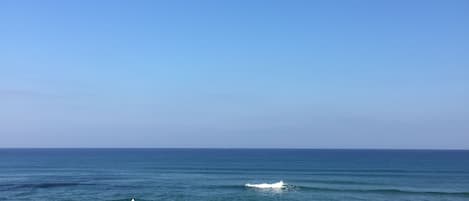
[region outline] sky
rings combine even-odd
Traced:
[[[469,1],[401,1],[397,0],[371,1],[207,1],[142,1],[42,1],[0,0],[0,147],[146,147],[253,148],[380,148],[403,149],[469,149]]]

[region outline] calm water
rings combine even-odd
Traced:
[[[261,150],[239,149],[0,149],[0,200],[51,200],[129,200],[134,197],[138,200],[180,200],[201,201],[218,200],[222,201],[267,200],[325,200],[329,201],[340,200],[346,201],[417,200],[427,201],[444,200],[452,201],[469,200],[469,151],[408,151],[386,150]],[[243,187],[245,183],[277,182],[281,180],[288,184],[287,188],[282,190],[264,190]]]

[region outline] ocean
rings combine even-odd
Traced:
[[[266,201],[270,200],[301,201],[444,201],[469,201],[469,151],[405,150],[360,150],[308,149],[0,149],[0,200],[11,201],[130,201],[132,197],[137,201]],[[283,188],[265,188],[247,187],[246,184],[274,183],[284,181]]]

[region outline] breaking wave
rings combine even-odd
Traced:
[[[281,189],[286,187],[285,183],[282,181],[274,183],[264,183],[256,184],[252,184],[248,183],[244,185],[247,187],[254,188],[271,189]]]

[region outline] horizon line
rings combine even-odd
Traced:
[[[281,147],[277,148],[271,147],[0,147],[0,150],[11,149],[204,149],[208,150],[209,149],[242,150],[251,150],[255,149],[256,150],[397,150],[395,151],[403,150],[414,151],[412,150],[419,151],[469,151],[469,148],[322,148],[294,147]]]

